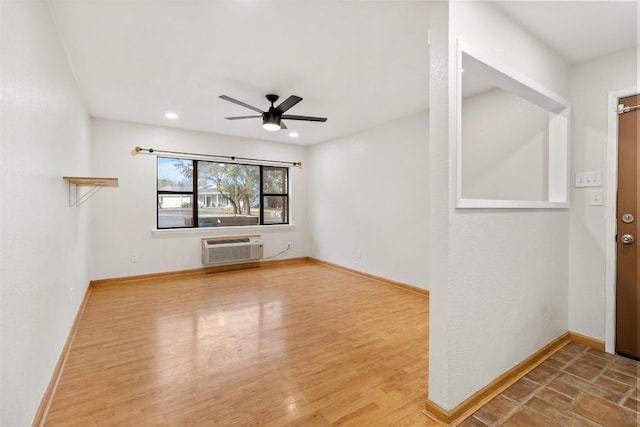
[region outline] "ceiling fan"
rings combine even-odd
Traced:
[[[234,120],[254,118],[262,118],[263,122],[263,129],[270,131],[276,131],[282,129],[287,129],[286,125],[282,122],[282,119],[289,120],[311,121],[322,122],[326,122],[328,118],[305,116],[283,114],[287,111],[301,101],[303,98],[293,95],[290,96],[276,107],[274,103],[279,99],[279,95],[269,94],[265,96],[271,104],[268,111],[263,111],[257,108],[237,100],[225,95],[218,96],[222,99],[242,106],[260,113],[260,115],[245,116],[225,117],[228,120]]]

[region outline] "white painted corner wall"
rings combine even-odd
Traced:
[[[467,199],[547,201],[549,193],[548,176],[549,165],[548,146],[548,111],[522,98],[497,88],[472,96],[464,98],[462,102],[461,137],[461,197]]]
[[[0,426],[27,426],[31,424],[60,355],[88,285],[89,219],[90,206],[69,207],[68,184],[62,179],[63,175],[89,175],[89,129],[88,118],[47,4],[43,1],[0,2],[0,91],[2,96],[0,110],[0,283]]]
[[[118,177],[120,187],[103,189],[92,200],[92,243],[90,253],[90,276],[92,280],[201,268],[201,238],[206,237],[251,234],[261,234],[264,239],[264,256],[269,257],[287,248],[287,243],[292,242],[291,250],[279,258],[307,257],[309,249],[309,235],[307,206],[308,184],[307,147],[170,128],[91,118],[91,171],[94,176]],[[160,150],[302,162],[304,166],[290,168],[290,194],[291,226],[275,226],[212,228],[177,231],[156,231],[157,202],[156,197],[157,186],[156,155],[134,153],[135,146]],[[132,262],[133,254],[138,262]]]
[[[527,32],[514,21],[493,7],[485,1],[469,1],[450,1],[451,15],[450,25],[451,35],[455,41],[460,40],[473,48],[478,50],[498,63],[505,65],[515,73],[541,85],[549,91],[567,100],[569,93],[569,66],[560,56]]]
[[[422,112],[349,136],[313,145],[310,150],[309,203],[310,227],[312,239],[311,256],[360,271],[427,289],[428,235],[428,112]]]
[[[608,93],[628,90],[637,91],[640,80],[636,49],[631,49],[573,66],[571,73],[572,133],[572,174],[589,171],[602,171],[603,188],[571,188],[571,219],[570,230],[571,240],[569,260],[570,269],[569,280],[569,330],[600,340],[608,340],[610,351],[613,340],[612,332],[605,331],[606,316],[613,316],[615,292],[612,287],[607,295],[606,283],[607,247],[607,219],[615,221],[615,183],[612,178],[611,166],[618,160],[609,158],[611,137],[608,133],[610,112],[616,106],[609,104]],[[606,203],[602,206],[589,206],[589,193],[593,190],[603,190]]]
[[[448,165],[448,171],[433,171],[431,175],[431,203],[443,203],[444,207],[432,210],[432,235],[444,226],[448,230],[440,247],[439,264],[444,264],[447,270],[440,275],[441,283],[431,284],[429,399],[449,411],[491,381],[566,331],[568,327],[568,291],[569,214],[567,210],[475,210],[455,209],[455,171],[456,110],[457,96],[455,82],[457,40],[462,41],[562,97],[569,97],[569,66],[556,55],[505,16],[486,4],[479,2],[449,2],[449,28],[441,28],[441,37],[434,37],[432,26],[432,64],[435,56],[434,48],[441,51],[436,61],[447,63],[448,81],[438,87],[439,74],[444,71],[431,68],[431,165]],[[433,41],[446,44],[447,48],[435,45]]]

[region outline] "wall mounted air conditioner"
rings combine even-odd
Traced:
[[[202,264],[207,266],[218,265],[226,265],[260,260],[263,256],[263,241],[261,236],[239,236],[235,237],[224,237],[202,238]]]

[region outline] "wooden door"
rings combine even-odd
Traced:
[[[632,107],[640,105],[640,96],[621,98],[618,104],[623,104],[625,109],[618,115],[618,185],[617,208],[617,247],[616,310],[616,352],[623,355],[640,359],[640,279],[638,241],[638,224],[640,212],[640,198],[638,193],[640,189],[640,155],[638,130],[640,126],[640,109]]]

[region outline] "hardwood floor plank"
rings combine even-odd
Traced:
[[[123,283],[103,284],[92,289],[46,419],[46,426],[99,425],[161,426],[190,425],[238,426],[245,425],[297,426],[360,425],[431,426],[421,411],[426,398],[428,363],[428,297],[315,263],[295,263],[263,269],[239,270],[213,274],[134,280]]]

